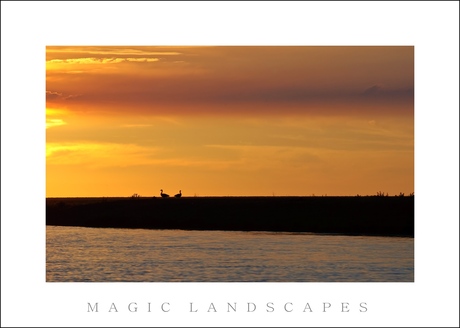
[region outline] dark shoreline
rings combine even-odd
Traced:
[[[91,227],[120,228],[203,230],[256,231],[325,233],[351,235],[414,237],[414,197],[392,197],[374,196],[352,197],[313,196],[309,197],[185,197],[178,199],[173,198],[163,199],[159,197],[119,198],[46,198],[46,225]]]

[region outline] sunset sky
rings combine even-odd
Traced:
[[[249,196],[374,195],[380,191],[391,195],[414,192],[414,47],[408,46],[360,47],[356,46],[330,47],[321,46],[193,47],[101,46],[47,46],[46,51],[46,197],[130,196],[135,193],[148,197],[159,196],[160,188],[172,195],[182,190],[183,196]]]

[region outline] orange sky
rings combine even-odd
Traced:
[[[46,50],[46,161],[46,197],[99,196],[129,196],[135,193],[145,196],[159,196],[160,188],[171,195],[181,190],[184,196],[235,196],[373,195],[380,191],[393,195],[402,192],[408,194],[414,191],[414,47],[169,47],[49,46]]]

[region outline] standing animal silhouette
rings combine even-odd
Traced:
[[[164,194],[162,189],[160,190],[161,192],[160,193],[161,197],[165,198],[169,197],[169,195],[165,193]]]
[[[180,189],[179,193],[174,196],[174,197],[179,198],[182,196],[181,191]]]

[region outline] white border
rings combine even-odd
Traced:
[[[458,326],[458,220],[458,140],[459,2],[74,2],[1,2],[1,9],[1,105],[2,266],[2,326],[322,326]],[[122,284],[45,283],[45,230],[44,221],[45,177],[45,45],[78,45],[414,45],[416,74],[415,93],[416,262],[415,283],[343,284],[339,283],[307,284]],[[286,302],[314,304],[348,302],[367,302],[369,310],[365,313],[316,312],[312,313],[274,311],[271,316],[265,312],[211,313],[188,313],[179,307],[191,301],[206,307],[212,302],[216,305],[229,302],[264,304],[271,301],[278,305]],[[169,302],[178,307],[170,313],[130,313],[125,310],[118,313],[87,313],[87,301],[100,303],[115,302],[125,307],[128,302]]]

